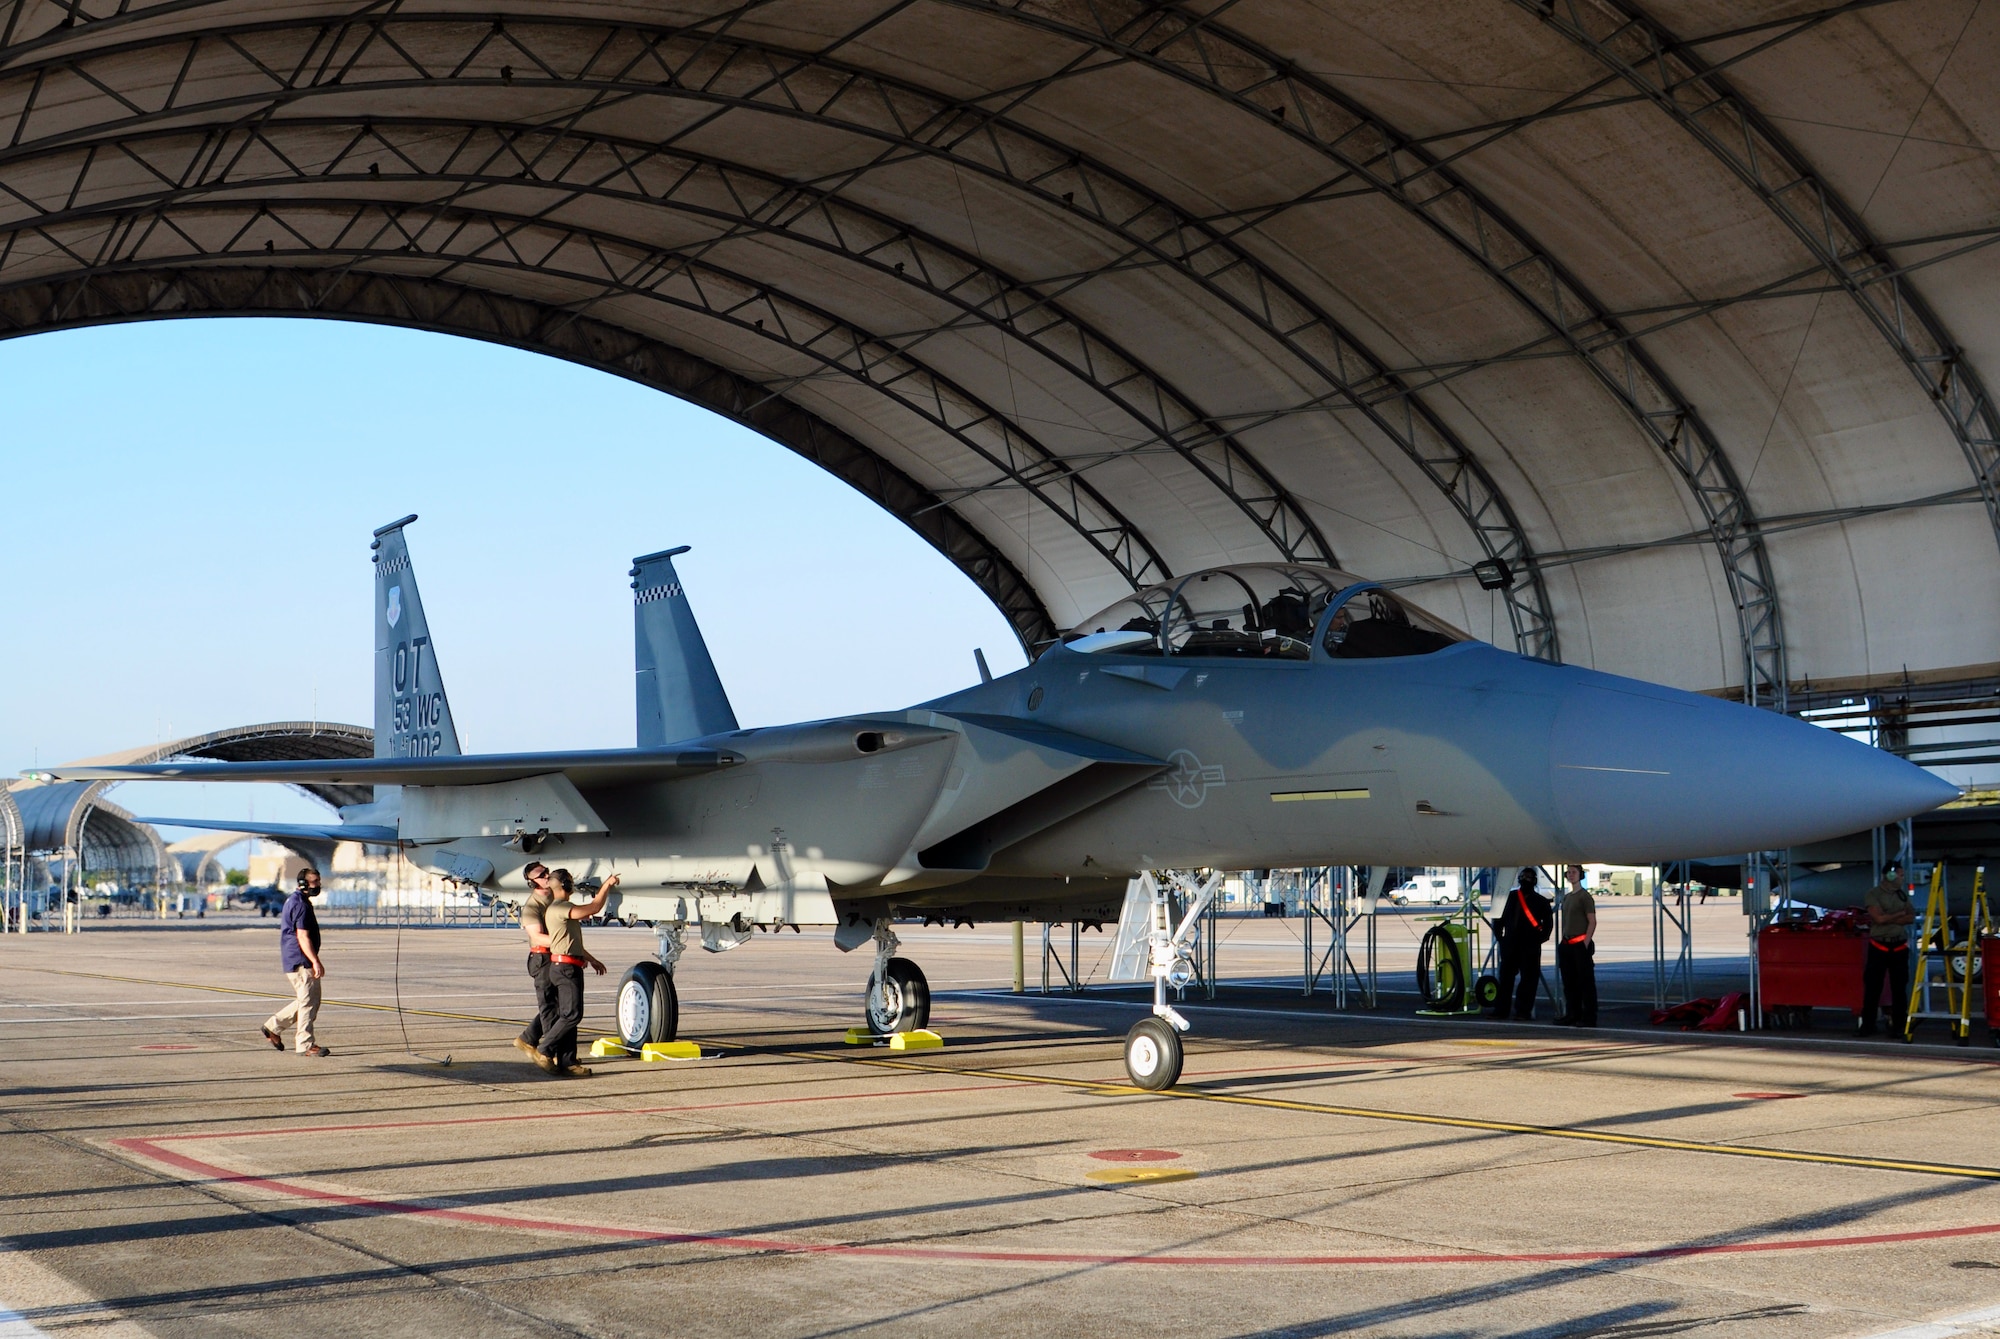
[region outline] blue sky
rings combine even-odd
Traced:
[[[461,339],[356,324],[297,320],[190,320],[119,326],[0,341],[0,390],[8,407],[9,625],[0,667],[0,770],[5,773],[237,724],[308,717],[368,724],[371,708],[369,531],[413,511],[410,547],[458,727],[467,750],[629,746],[634,738],[629,559],[677,543],[694,546],[677,564],[741,721],[753,725],[905,705],[973,682],[975,645],[1000,673],[1024,663],[1008,625],[977,590],[928,545],[859,494],[784,448],[668,395],[552,359]],[[111,798],[143,814],[314,819],[324,809],[274,787],[122,786]]]

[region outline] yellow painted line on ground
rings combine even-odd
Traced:
[[[1210,1092],[1178,1087],[1154,1093],[1130,1085],[1001,1071],[952,1068],[874,1057],[840,1055],[833,1058],[846,1062],[921,1071],[954,1077],[974,1077],[1059,1087],[1102,1094],[1163,1097],[1248,1107],[1510,1135],[1541,1137],[1665,1151],[1685,1152],[2000,1182],[2000,1168],[1954,1165],[1769,1148],[1511,1122],[1335,1105],[1295,1100]]]
[[[783,1052],[796,1058],[884,1067],[950,1077],[973,1077],[1115,1095],[1152,1096],[1357,1119],[1586,1142],[1663,1151],[1685,1152],[2000,1182],[2000,1169],[1746,1146],[1563,1127],[1366,1108],[1205,1091],[1178,1087],[1156,1093],[1126,1084],[992,1070],[949,1067],[868,1055]],[[272,999],[292,999],[288,994],[60,969],[16,966],[14,970]],[[430,1017],[514,1026],[519,1020],[458,1013],[410,1009],[402,1012]],[[329,1000],[328,1004],[393,1013],[396,1006]]]

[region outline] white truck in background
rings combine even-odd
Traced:
[[[1457,905],[1463,898],[1462,873],[1456,869],[1443,870],[1427,870],[1385,893],[1385,898],[1397,906],[1414,905]]]

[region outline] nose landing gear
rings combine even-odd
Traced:
[[[1165,1000],[1167,987],[1184,988],[1193,978],[1192,948],[1201,917],[1221,885],[1221,874],[1211,872],[1195,889],[1178,927],[1173,924],[1166,884],[1149,871],[1140,875],[1141,889],[1151,893],[1151,928],[1148,936],[1149,968],[1155,992],[1151,1015],[1133,1026],[1126,1036],[1123,1055],[1127,1075],[1136,1087],[1159,1092],[1179,1082],[1183,1052],[1180,1034],[1189,1030],[1190,1024]]]

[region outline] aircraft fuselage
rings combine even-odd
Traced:
[[[1566,860],[1631,863],[1787,846],[1878,822],[1887,808],[1936,804],[1940,782],[1879,751],[1776,714],[1578,668],[1548,665],[1467,641],[1424,656],[1367,660],[1162,657],[1051,650],[1028,668],[908,711],[812,726],[740,731],[691,742],[741,754],[741,764],[704,776],[584,793],[608,832],[568,835],[539,854],[579,875],[623,874],[618,913],[645,919],[697,919],[689,898],[727,899],[748,922],[827,923],[845,903],[873,902],[911,908],[1103,899],[1142,869],[1295,867],[1330,864],[1480,866]],[[999,845],[945,841],[983,810],[962,792],[982,776],[1037,767],[1036,745],[988,725],[1010,722],[1087,738],[1156,762],[1078,790],[1079,807]],[[493,862],[503,889],[520,890],[527,855],[496,838],[450,843]],[[798,731],[825,737],[812,761],[801,758]],[[1041,790],[1050,778],[1035,772],[1020,789]]]

